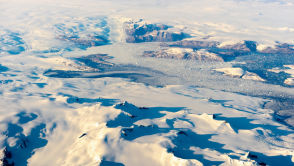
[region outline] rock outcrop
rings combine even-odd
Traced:
[[[294,86],[294,78],[288,78],[283,82],[287,85]]]
[[[167,30],[171,27],[163,24],[150,24],[146,23],[141,20],[137,22],[134,22],[131,21],[124,24],[124,28],[126,35],[126,42],[130,43],[151,42],[167,42],[178,41],[183,39],[187,37],[188,35],[182,32],[175,32]]]
[[[261,49],[257,49],[259,45],[258,44],[257,42],[253,41],[244,40],[244,41],[233,43],[227,43],[226,45],[226,42],[222,43],[215,41],[211,41],[205,40],[201,41],[193,40],[181,40],[183,41],[179,41],[171,43],[163,43],[162,46],[169,47],[191,48],[194,49],[206,49],[211,52],[212,52],[221,56],[226,60],[230,60],[237,56],[246,55],[252,53],[273,54],[294,54],[294,45],[293,45],[286,43],[277,43],[277,45],[273,47],[268,47]]]
[[[81,47],[85,47],[85,48],[89,47],[96,46],[106,45],[110,43],[110,41],[102,36],[90,36],[84,37],[74,36],[70,36],[60,35],[62,36],[58,36],[58,39],[65,41],[69,41]]]
[[[279,43],[274,47],[267,47],[259,52],[270,54],[277,54],[275,53],[284,54],[294,54],[294,45],[293,45],[286,43]]]
[[[245,55],[257,51],[257,43],[254,41],[242,41],[240,42],[227,44],[214,41],[202,40],[204,41],[190,40],[184,40],[175,42],[171,43],[167,43],[161,45],[163,46],[174,47],[184,48],[201,49],[205,49],[212,53],[214,53],[220,56],[226,61],[232,60],[236,57],[241,55]]]
[[[224,74],[225,75],[237,78],[240,78],[248,80],[262,81],[266,81],[265,80],[255,73],[247,71],[245,71],[242,69],[237,67],[233,67],[231,68],[225,68],[213,69],[216,71]]]
[[[245,41],[247,40],[240,42],[232,44],[225,45],[221,46],[218,47],[222,49],[229,50],[239,52],[245,53],[250,52],[256,52],[257,50],[257,43],[254,41]]]
[[[148,57],[164,58],[175,59],[191,60],[206,61],[215,61],[222,62],[223,60],[222,58],[213,53],[206,51],[208,50],[203,49],[195,51],[193,49],[187,48],[168,48],[157,51],[145,51],[143,55],[143,56]]]
[[[242,79],[252,80],[261,81],[265,81],[265,80],[255,73],[250,72],[246,71],[244,75],[243,74]]]

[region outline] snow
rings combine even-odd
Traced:
[[[234,67],[232,68],[224,68],[214,69],[215,71],[223,73],[225,75],[233,77],[240,78],[247,80],[262,81],[266,81],[263,79],[255,73],[250,72],[246,71],[242,70],[244,69]]]
[[[239,43],[243,44],[245,42],[236,40],[235,41],[231,40],[232,41],[229,40],[227,41],[225,41],[219,44],[218,47],[220,48],[231,45],[235,45],[235,44]]]
[[[211,63],[164,59],[147,58],[141,56],[145,50],[161,50],[160,43],[126,44],[123,26],[123,22],[143,18],[153,23],[162,23],[173,26],[176,31],[190,32],[194,39],[211,36],[211,40],[220,41],[224,45],[233,44],[237,42],[252,39],[262,43],[258,49],[262,49],[264,45],[272,45],[276,40],[290,42],[294,39],[288,33],[293,31],[293,25],[289,16],[293,15],[293,4],[288,0],[270,2],[251,0],[246,1],[224,0],[195,1],[155,0],[148,1],[88,0],[84,1],[30,0],[24,1],[0,1],[1,14],[0,19],[0,62],[7,70],[0,71],[0,148],[2,153],[6,146],[11,152],[15,165],[98,165],[104,162],[120,163],[126,165],[254,165],[264,162],[270,165],[293,165],[294,151],[293,130],[273,118],[274,110],[264,108],[265,104],[271,101],[270,97],[291,97],[294,93],[292,88],[268,84],[257,74],[236,67],[224,62]],[[107,45],[82,47],[80,43],[76,43],[70,40],[60,40],[58,36],[71,34],[71,31],[86,40],[91,35],[104,35],[111,41]],[[108,54],[110,61],[105,63],[115,66],[109,71],[103,68],[99,72],[75,60],[93,54]],[[58,75],[58,70],[64,71],[80,72],[83,77],[47,77],[44,73],[49,70]],[[285,65],[283,69],[277,68],[269,71],[287,73],[292,76],[284,82],[293,85],[293,65]],[[167,50],[173,54],[181,54],[195,50],[180,48],[171,48]],[[202,49],[194,51],[200,55],[215,56]],[[142,75],[127,78],[119,75],[130,75],[135,72]],[[96,27],[94,23],[100,23],[106,20],[106,25]],[[62,31],[57,30],[58,25],[64,25]],[[225,77],[215,71],[237,78]],[[256,154],[257,158],[252,158],[251,154]]]
[[[215,69],[215,71],[221,72],[227,75],[235,77],[241,77],[244,73],[244,71],[240,68],[222,68],[218,69]]]
[[[193,52],[193,49],[185,48],[169,48],[165,51],[169,54],[178,54],[183,55],[181,54],[189,53]]]
[[[247,71],[242,77],[242,79],[254,80],[259,81],[266,81],[263,79],[255,73],[249,72]]]
[[[24,103],[31,103],[30,97],[26,97],[25,101],[20,101],[14,106],[19,108],[34,112],[35,108],[42,108],[38,114],[47,125],[54,123],[58,124],[54,131],[46,137],[48,143],[45,147],[38,149],[34,155],[29,160],[30,165],[45,165],[48,163],[59,165],[69,165],[76,163],[84,165],[99,164],[103,156],[114,157],[116,162],[131,165],[143,164],[147,162],[156,165],[178,165],[180,164],[187,165],[200,162],[195,160],[184,160],[174,156],[170,153],[166,152],[165,146],[159,146],[169,142],[168,137],[175,134],[173,130],[165,134],[157,134],[139,137],[133,141],[128,141],[121,138],[121,127],[113,128],[106,127],[107,121],[115,119],[122,111],[112,106],[103,106],[99,103],[71,104],[67,104],[67,99],[61,95],[57,95],[55,101],[51,101],[46,98],[38,105],[29,106]],[[75,78],[69,82],[73,85],[79,85],[79,90],[72,95],[78,94],[90,97],[98,96],[112,98],[119,98],[127,101],[139,106],[145,106],[151,109],[158,106],[166,107],[167,111],[160,111],[166,115],[162,118],[152,119],[146,119],[138,121],[133,124],[147,126],[152,124],[165,128],[168,126],[162,119],[177,119],[172,127],[177,128],[189,129],[198,134],[218,134],[210,140],[226,144],[226,148],[233,149],[232,153],[243,154],[248,150],[256,151],[251,148],[252,143],[259,144],[258,151],[267,154],[276,155],[282,153],[285,155],[290,155],[286,148],[275,152],[266,148],[268,147],[267,143],[260,144],[256,129],[247,129],[246,125],[240,126],[244,130],[238,130],[238,134],[235,132],[236,124],[222,120],[215,120],[212,115],[221,113],[224,117],[246,117],[256,119],[257,123],[261,118],[255,115],[257,110],[259,116],[264,117],[269,116],[267,110],[260,109],[260,105],[264,102],[263,99],[254,98],[247,96],[238,95],[233,93],[215,91],[208,89],[195,88],[193,92],[188,87],[178,86],[171,86],[164,88],[155,88],[136,83],[129,83],[125,80],[109,78],[84,81]],[[211,152],[207,149],[200,153],[205,154],[206,158],[216,158],[217,161],[225,161],[225,163],[247,163],[255,162],[249,160],[247,161],[232,159],[225,157],[215,157],[220,152]],[[42,90],[44,92],[51,91],[49,92],[67,91],[61,86],[49,86]],[[218,100],[223,99],[227,101],[225,105],[210,103],[208,99],[212,100]],[[267,124],[283,126],[273,122],[271,118],[267,118],[259,124]],[[168,111],[168,107],[181,106],[183,110],[178,112]],[[280,147],[280,143],[286,143],[284,139],[270,147]],[[2,102],[1,106],[5,107],[4,103],[9,103],[8,99]],[[31,99],[41,101],[38,96]],[[87,133],[84,137],[79,138],[83,133]],[[276,138],[268,135],[267,139]],[[105,137],[109,142],[105,145]],[[124,88],[117,91],[119,86]],[[84,90],[91,87],[91,91]],[[130,159],[129,155],[138,157],[131,158]],[[232,108],[227,107],[226,105],[232,105]],[[234,143],[234,140],[238,140],[238,143]],[[148,123],[142,121],[149,121]],[[18,104],[20,102],[24,104]]]
[[[284,82],[285,84],[290,85],[294,85],[294,78],[287,78]]]

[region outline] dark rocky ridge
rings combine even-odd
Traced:
[[[166,54],[165,49],[170,47],[181,48],[189,48],[195,50],[204,49],[208,51],[209,53],[213,53],[221,57],[225,61],[229,61],[233,60],[237,57],[254,53],[265,54],[263,55],[272,54],[294,54],[294,45],[286,43],[282,43],[276,42],[276,45],[273,47],[268,47],[262,50],[257,49],[258,45],[259,45],[256,41],[246,40],[240,42],[224,45],[219,41],[201,40],[182,40],[191,36],[182,32],[176,32],[172,31],[170,26],[163,24],[151,24],[147,23],[140,19],[137,23],[132,21],[124,23],[124,28],[126,35],[126,42],[129,43],[152,42],[164,42],[160,45],[164,47],[163,50],[155,52],[153,51],[145,51],[144,56],[164,58],[183,59],[190,59],[201,60],[201,57],[195,58],[195,56],[187,54],[183,56],[181,55],[174,55]]]
[[[223,60],[217,60],[220,61],[230,61],[237,57],[242,55],[246,55],[257,51],[257,46],[256,42],[252,41],[245,41],[237,43],[230,45],[221,46],[221,43],[216,41],[207,41],[185,40],[181,40],[183,41],[179,41],[170,43],[165,43],[161,44],[161,46],[166,47],[185,48],[189,48],[195,50],[204,49],[211,54],[215,54],[221,58]]]
[[[294,54],[294,46],[290,44],[286,43],[277,43],[275,47],[268,47],[260,51],[257,50],[258,43],[254,41],[251,41],[245,40],[242,42],[237,43],[229,45],[221,46],[220,47],[220,42],[214,41],[208,41],[186,40],[182,40],[184,41],[179,41],[171,43],[165,43],[161,44],[164,46],[177,47],[200,49],[204,48],[221,52],[224,51],[228,54],[245,53],[256,52],[270,54],[280,53],[281,54]]]
[[[111,68],[114,64],[110,62],[107,61],[110,59],[112,59],[112,57],[107,55],[108,54],[92,54],[90,55],[84,56],[76,59],[79,64],[85,65],[89,67],[94,71],[105,71],[103,70]]]
[[[164,58],[173,59],[192,60],[203,61],[210,62],[215,61],[219,62],[223,62],[224,61],[223,58],[213,53],[211,53],[203,49],[201,50],[196,51],[194,50],[190,50],[179,48],[176,49],[180,52],[172,52],[168,49],[162,49],[158,51],[145,51],[143,54],[144,57],[149,57]]]
[[[139,22],[126,22],[124,25],[124,29],[127,36],[126,38],[126,42],[129,43],[151,42],[167,42],[178,41],[188,37],[188,35],[182,32],[171,32],[167,30],[171,27],[163,24],[151,24],[143,23],[141,19]]]
[[[236,57],[241,55],[245,55],[254,52],[256,52],[257,48],[256,42],[252,41],[245,41],[238,43],[230,45],[220,46],[220,43],[215,41],[203,41],[185,40],[181,40],[183,41],[179,41],[171,43],[164,43],[160,45],[164,48],[163,49],[158,51],[145,51],[143,56],[156,57],[160,58],[183,59],[187,59],[205,61],[220,61],[220,62],[233,60]],[[191,52],[177,54],[171,54],[165,51],[171,48],[183,49],[193,49],[193,51]],[[197,50],[201,50],[205,50],[205,53],[202,51],[202,53],[197,52]]]
[[[202,49],[206,49],[208,52],[213,53],[223,58],[224,61],[229,61],[233,60],[237,57],[240,56],[249,55],[253,53],[256,53],[264,55],[277,54],[294,54],[294,52],[293,45],[285,43],[281,44],[279,43],[274,47],[270,47],[266,48],[263,50],[259,50],[257,49],[258,43],[254,41],[247,41],[247,40],[233,44],[226,45],[222,46],[220,42],[214,41],[209,41],[205,40],[201,41],[193,40],[181,40],[183,41],[179,41],[168,43],[162,43],[161,46],[163,47],[184,48],[188,48],[196,50]]]
[[[257,43],[254,41],[246,41],[246,40],[242,43],[238,43],[230,45],[226,45],[222,47],[220,47],[220,48],[228,50],[233,50],[241,52],[256,52],[257,50]]]
[[[12,157],[12,153],[11,152],[6,149],[8,148],[4,148],[3,152],[2,150],[3,155],[2,153],[3,158],[0,159],[1,163],[2,161],[2,166],[13,166],[16,164],[12,161],[10,161]]]
[[[274,53],[285,54],[294,54],[294,46],[290,44],[286,43],[277,43],[277,44],[275,48],[269,47],[268,47],[260,52],[265,53],[269,53],[276,54]]]

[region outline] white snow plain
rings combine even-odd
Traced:
[[[244,165],[294,165],[294,134],[293,129],[273,119],[274,111],[263,106],[270,101],[267,97],[294,97],[294,88],[263,83],[258,75],[248,75],[241,69],[234,70],[231,63],[220,62],[212,63],[140,57],[144,51],[160,49],[160,43],[146,43],[136,44],[126,43],[122,23],[128,20],[144,18],[152,23],[157,22],[173,26],[173,31],[183,31],[192,35],[193,39],[207,38],[227,44],[248,40],[253,40],[265,45],[274,45],[276,41],[293,43],[294,22],[291,17],[294,13],[294,3],[290,0],[269,1],[263,0],[216,0],[194,1],[184,0],[180,2],[175,0],[124,1],[120,0],[66,0],[62,1],[52,0],[0,0],[0,97],[0,151],[10,150],[12,156],[3,153],[2,157],[18,166],[27,165],[37,166],[66,165],[124,165],[128,166],[149,165],[227,165],[235,166]],[[107,54],[112,57],[110,63],[135,67],[136,72],[151,75],[151,77],[139,77],[137,81],[127,78],[114,77],[90,78],[62,78],[48,77],[43,74],[48,70],[79,71],[91,71],[88,75],[98,74],[88,66],[79,63],[74,59],[92,54]],[[109,45],[80,48],[79,44],[57,39],[60,34],[66,36],[69,32],[86,37],[94,33],[106,35],[110,41]],[[220,69],[224,73],[249,79],[225,77],[213,70]],[[57,28],[64,24],[66,28],[60,32]],[[5,66],[9,70],[2,71],[1,66]],[[282,70],[289,73],[290,69]]]

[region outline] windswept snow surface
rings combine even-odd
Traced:
[[[112,165],[116,166],[197,165],[249,166],[254,165],[287,166],[294,165],[294,104],[293,73],[294,57],[293,53],[294,25],[293,21],[294,5],[291,0],[207,0],[203,1],[151,0],[136,1],[132,0],[60,0],[0,0],[0,165],[7,166],[39,166]],[[164,37],[175,38],[174,34],[185,34],[185,40],[206,40],[220,42],[216,52],[210,52],[204,48],[193,48],[167,47]],[[224,50],[223,56],[234,49],[244,49],[244,44],[254,45],[258,43],[255,50],[237,55],[229,61],[225,61],[216,54]],[[140,39],[140,43],[126,42],[125,23],[137,22],[135,34]],[[143,56],[146,51],[162,52],[174,58],[160,58]],[[284,54],[274,52],[268,53],[260,51],[276,45]],[[200,61],[198,57],[218,57],[220,61]],[[196,58],[184,58],[190,53],[195,53]],[[157,38],[156,43],[151,39],[158,34],[166,34]],[[158,25],[165,27],[161,30]]]

